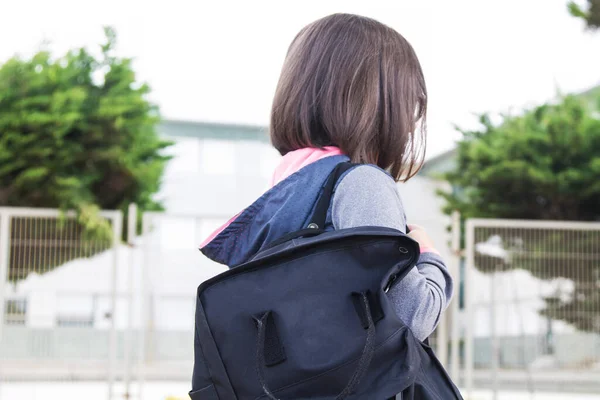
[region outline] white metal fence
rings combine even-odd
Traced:
[[[100,213],[109,223],[112,234],[104,240],[87,240],[73,213],[63,215],[57,210],[0,208],[0,317],[0,400],[4,382],[47,380],[68,382],[94,380],[106,382],[107,399],[144,398],[144,380],[155,380],[189,382],[192,370],[195,294],[198,284],[225,269],[199,255],[199,243],[226,220],[227,216],[144,213],[140,238],[134,233],[136,209],[130,208],[126,244],[121,243],[122,213],[109,211]],[[581,223],[493,220],[468,220],[466,226],[466,261],[464,286],[461,291],[458,258],[447,260],[456,281],[456,296],[433,339],[441,359],[449,368],[453,377],[468,390],[485,387],[534,391],[549,390],[600,391],[600,223]],[[459,220],[456,214],[453,220],[452,250],[459,253]],[[465,310],[459,310],[460,292],[464,292]]]
[[[57,210],[18,208],[0,208],[0,333],[0,390],[4,383],[12,381],[51,380],[67,381],[84,376],[90,379],[104,379],[107,383],[107,397],[111,399],[115,373],[118,340],[116,311],[119,298],[117,291],[118,251],[122,226],[122,214],[117,211],[102,211],[99,216],[108,222],[106,239],[89,239],[73,213],[62,213]]]
[[[10,400],[13,392],[2,390],[10,383],[41,381],[62,382],[96,381],[103,382],[108,400],[144,398],[144,380],[190,382],[193,363],[193,345],[195,294],[198,284],[224,269],[199,255],[199,241],[226,220],[215,216],[175,215],[160,213],[144,213],[141,237],[135,237],[136,210],[133,205],[129,213],[127,240],[123,243],[121,239],[123,217],[121,212],[104,211],[99,214],[110,224],[111,235],[105,239],[88,239],[73,213],[62,214],[59,210],[16,208],[0,208],[0,348],[0,400]]]
[[[474,219],[466,222],[466,261],[464,294],[466,298],[465,349],[465,385],[469,394],[474,387],[489,387],[495,395],[502,390],[545,391],[600,392],[600,223]]]

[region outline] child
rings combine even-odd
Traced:
[[[325,180],[338,163],[349,161],[361,164],[345,174],[337,185],[329,211],[325,229],[334,230],[363,226],[378,226],[394,228],[406,233],[406,219],[396,182],[405,181],[416,174],[422,164],[427,100],[427,92],[421,67],[412,46],[396,31],[374,20],[354,15],[335,14],[316,21],[303,29],[291,44],[283,68],[272,107],[270,131],[272,144],[283,157],[272,178],[273,187],[251,205],[209,238],[202,246],[203,253],[215,261],[234,267],[249,260],[272,241],[286,234],[306,227]],[[424,340],[433,332],[452,295],[452,280],[445,265],[423,228],[409,225],[409,235],[420,243],[421,253],[418,263],[405,278],[390,288],[388,293],[398,315],[418,339]]]

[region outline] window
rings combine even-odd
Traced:
[[[168,163],[165,173],[168,176],[189,173],[193,174],[198,172],[200,164],[200,143],[198,139],[190,138],[177,138],[173,146],[167,148],[167,154],[173,157]]]
[[[24,325],[26,321],[27,303],[27,299],[10,299],[5,301],[5,320],[6,324],[13,325]]]
[[[235,142],[231,141],[211,140],[205,140],[201,144],[202,148],[200,160],[202,168],[202,173],[210,175],[233,175],[235,172]]]
[[[63,327],[90,327],[94,325],[95,296],[91,294],[65,293],[58,293],[56,300],[56,325]]]
[[[86,317],[78,316],[58,316],[57,319],[57,326],[64,327],[93,327],[93,316]]]

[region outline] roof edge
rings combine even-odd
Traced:
[[[159,124],[176,124],[183,125],[204,127],[211,128],[226,128],[239,129],[256,130],[267,131],[269,126],[263,125],[254,124],[236,123],[231,123],[212,121],[205,121],[182,119],[162,118],[159,122]]]

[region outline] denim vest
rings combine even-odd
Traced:
[[[349,160],[348,156],[333,156],[324,158],[306,166],[282,181],[265,193],[246,209],[227,227],[205,246],[201,250],[204,255],[216,262],[234,267],[247,261],[272,241],[290,232],[296,231],[304,227],[308,222],[323,186],[328,176],[338,164]],[[330,220],[325,230],[333,230]]]

